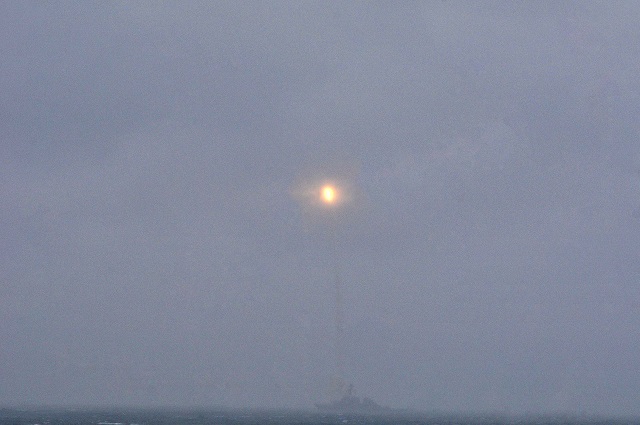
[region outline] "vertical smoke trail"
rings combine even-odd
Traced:
[[[342,286],[340,270],[340,261],[338,249],[338,242],[337,225],[333,222],[332,229],[332,238],[331,245],[334,263],[334,279],[335,301],[334,311],[335,317],[335,371],[332,384],[331,395],[334,400],[338,400],[344,395],[345,383],[345,374],[343,344],[343,309]]]

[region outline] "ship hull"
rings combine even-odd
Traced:
[[[330,403],[320,403],[316,404],[316,408],[320,411],[330,413],[337,413],[344,414],[348,413],[355,414],[377,414],[391,411],[392,410],[379,405],[369,398],[365,398],[361,401],[358,397],[352,396],[345,396],[341,399]]]

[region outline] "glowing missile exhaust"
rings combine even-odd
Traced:
[[[337,196],[338,195],[337,190],[334,186],[330,185],[323,185],[320,191],[320,195],[321,199],[325,204],[330,205],[334,204],[338,201]]]

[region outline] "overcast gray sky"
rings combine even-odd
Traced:
[[[325,400],[333,365],[333,265],[328,221],[294,195],[297,187],[336,177],[349,184],[353,198],[335,221],[344,287],[347,374],[358,394],[392,407],[445,411],[552,412],[640,415],[640,79],[640,5],[636,2],[511,1],[457,2],[3,2],[0,12],[0,405],[34,404],[200,405],[306,407]]]

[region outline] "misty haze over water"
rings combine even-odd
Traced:
[[[227,425],[249,425],[266,424],[291,425],[316,424],[397,425],[483,425],[487,424],[502,425],[571,425],[575,424],[600,425],[630,425],[638,422],[626,419],[606,418],[583,418],[564,415],[548,416],[527,416],[511,417],[492,414],[486,415],[434,415],[411,413],[388,415],[360,415],[326,414],[315,412],[288,410],[259,410],[225,409],[215,410],[193,409],[112,409],[47,409],[18,411],[5,409],[0,411],[0,423],[23,424],[44,423],[54,425],[96,424],[101,425],[135,425],[152,424],[156,425],[175,424],[202,425],[206,424]]]
[[[0,5],[0,407],[82,406],[205,409],[292,409],[320,415],[313,406],[335,400],[336,372],[357,396],[400,411],[498,415],[493,417],[640,417],[640,78],[640,3],[631,1],[341,2],[4,2]]]

